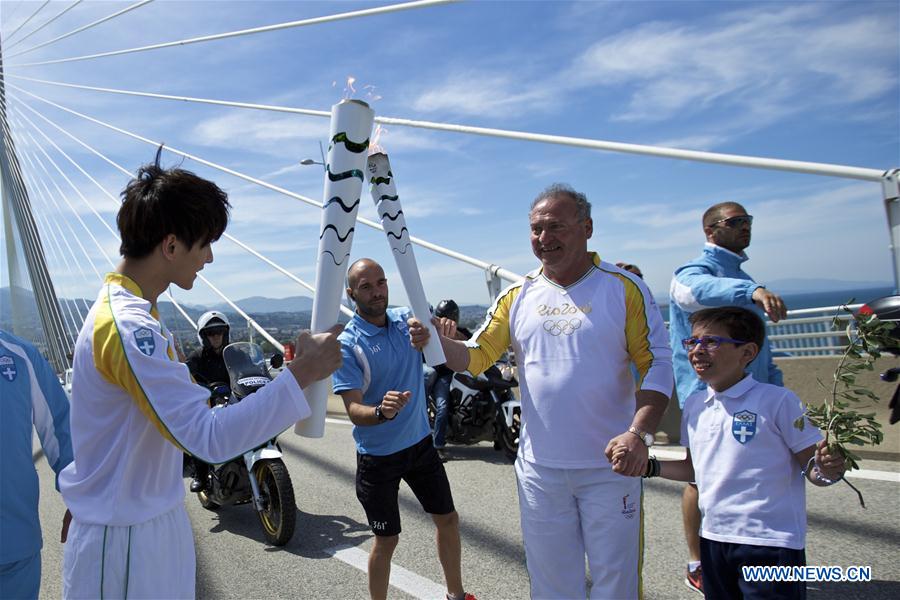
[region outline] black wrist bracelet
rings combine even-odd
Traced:
[[[647,468],[645,474],[641,477],[646,478],[650,478],[659,476],[660,472],[660,462],[656,458],[651,456],[648,460]]]

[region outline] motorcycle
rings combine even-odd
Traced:
[[[451,381],[446,436],[446,442],[456,444],[469,445],[484,441],[492,441],[496,450],[502,450],[508,460],[514,460],[517,454],[521,421],[521,404],[511,391],[519,385],[508,362],[500,361],[476,377],[463,373],[455,373]],[[426,382],[426,394],[429,423],[433,431],[436,411],[433,387],[438,375],[437,371],[429,373]]]
[[[273,545],[282,546],[290,540],[294,532],[296,519],[296,505],[292,483],[287,468],[282,459],[282,451],[275,437],[265,444],[223,464],[210,466],[205,489],[197,493],[198,500],[205,509],[215,511],[224,506],[252,503],[262,526],[266,540]],[[253,343],[237,342],[224,347],[223,357],[230,379],[230,385],[220,381],[211,385],[210,407],[224,410],[270,382],[272,378],[266,365],[266,360],[259,346]],[[272,359],[272,367],[278,369],[284,361],[277,353]]]
[[[892,336],[896,341],[895,345],[886,347],[881,350],[900,357],[900,294],[878,298],[865,304],[859,310],[860,315],[876,315],[882,322],[895,322]],[[890,411],[889,422],[892,425],[900,421],[900,383],[898,385],[889,404]],[[900,368],[895,367],[889,369],[880,375],[882,380],[890,383],[897,382],[900,377]]]

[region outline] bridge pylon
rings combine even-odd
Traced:
[[[60,374],[71,366],[72,345],[69,334],[66,330],[59,303],[47,265],[44,251],[13,140],[9,134],[11,130],[7,119],[2,41],[0,41],[0,194],[2,198],[6,263],[6,271],[9,275],[12,333],[41,344],[34,331],[27,330],[28,314],[31,309],[18,291],[25,288],[18,258],[24,259],[42,330],[45,354],[52,365]]]

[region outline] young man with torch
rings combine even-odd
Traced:
[[[349,267],[347,294],[356,306],[356,313],[339,337],[344,365],[333,375],[333,390],[343,398],[348,416],[354,425],[353,434],[357,448],[356,492],[375,536],[368,563],[369,594],[373,600],[382,600],[387,597],[392,557],[401,531],[398,497],[399,482],[402,478],[412,489],[425,511],[431,514],[437,530],[437,548],[447,587],[449,600],[476,600],[464,591],[461,574],[461,547],[458,518],[444,466],[433,446],[426,411],[421,350],[429,340],[428,330],[405,308],[388,308],[388,284],[381,265],[364,257]],[[415,345],[411,345],[408,330],[411,325],[423,331]]]
[[[114,273],[109,273],[75,343],[70,421],[74,460],[58,474],[59,488],[72,517],[63,564],[63,598],[135,597],[188,598],[195,597],[195,553],[190,524],[184,505],[184,486],[181,475],[183,451],[208,463],[221,463],[260,445],[311,413],[301,389],[328,376],[340,365],[340,351],[336,336],[339,326],[320,336],[302,332],[297,340],[298,356],[271,384],[237,404],[212,410],[206,405],[210,391],[192,381],[187,366],[177,360],[173,336],[160,319],[156,299],[172,284],[189,291],[200,270],[213,260],[212,243],[224,233],[228,219],[228,196],[213,183],[183,169],[162,169],[157,152],[156,163],[143,166],[125,188],[117,218],[123,259]]]
[[[522,530],[533,599],[586,598],[585,563],[586,554],[593,583],[590,598],[634,598],[642,596],[642,486],[637,482],[626,486],[610,466],[613,447],[624,446],[621,469],[634,476],[645,471],[652,439],[673,385],[671,353],[661,315],[646,285],[635,275],[606,262],[586,247],[594,229],[586,196],[558,183],[540,193],[530,207],[531,246],[542,267],[500,293],[482,326],[467,343],[449,339],[454,327],[448,319],[441,320],[441,338],[449,369],[478,373],[491,366],[511,342],[519,361],[522,407],[522,428],[516,468]],[[423,327],[410,327],[411,340],[416,344],[427,337]],[[629,368],[633,362],[641,376],[637,386]]]

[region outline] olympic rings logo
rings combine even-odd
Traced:
[[[571,319],[550,319],[543,322],[543,329],[551,335],[554,336],[558,336],[562,334],[567,335],[571,335],[582,326],[582,322],[580,318],[573,318]]]

